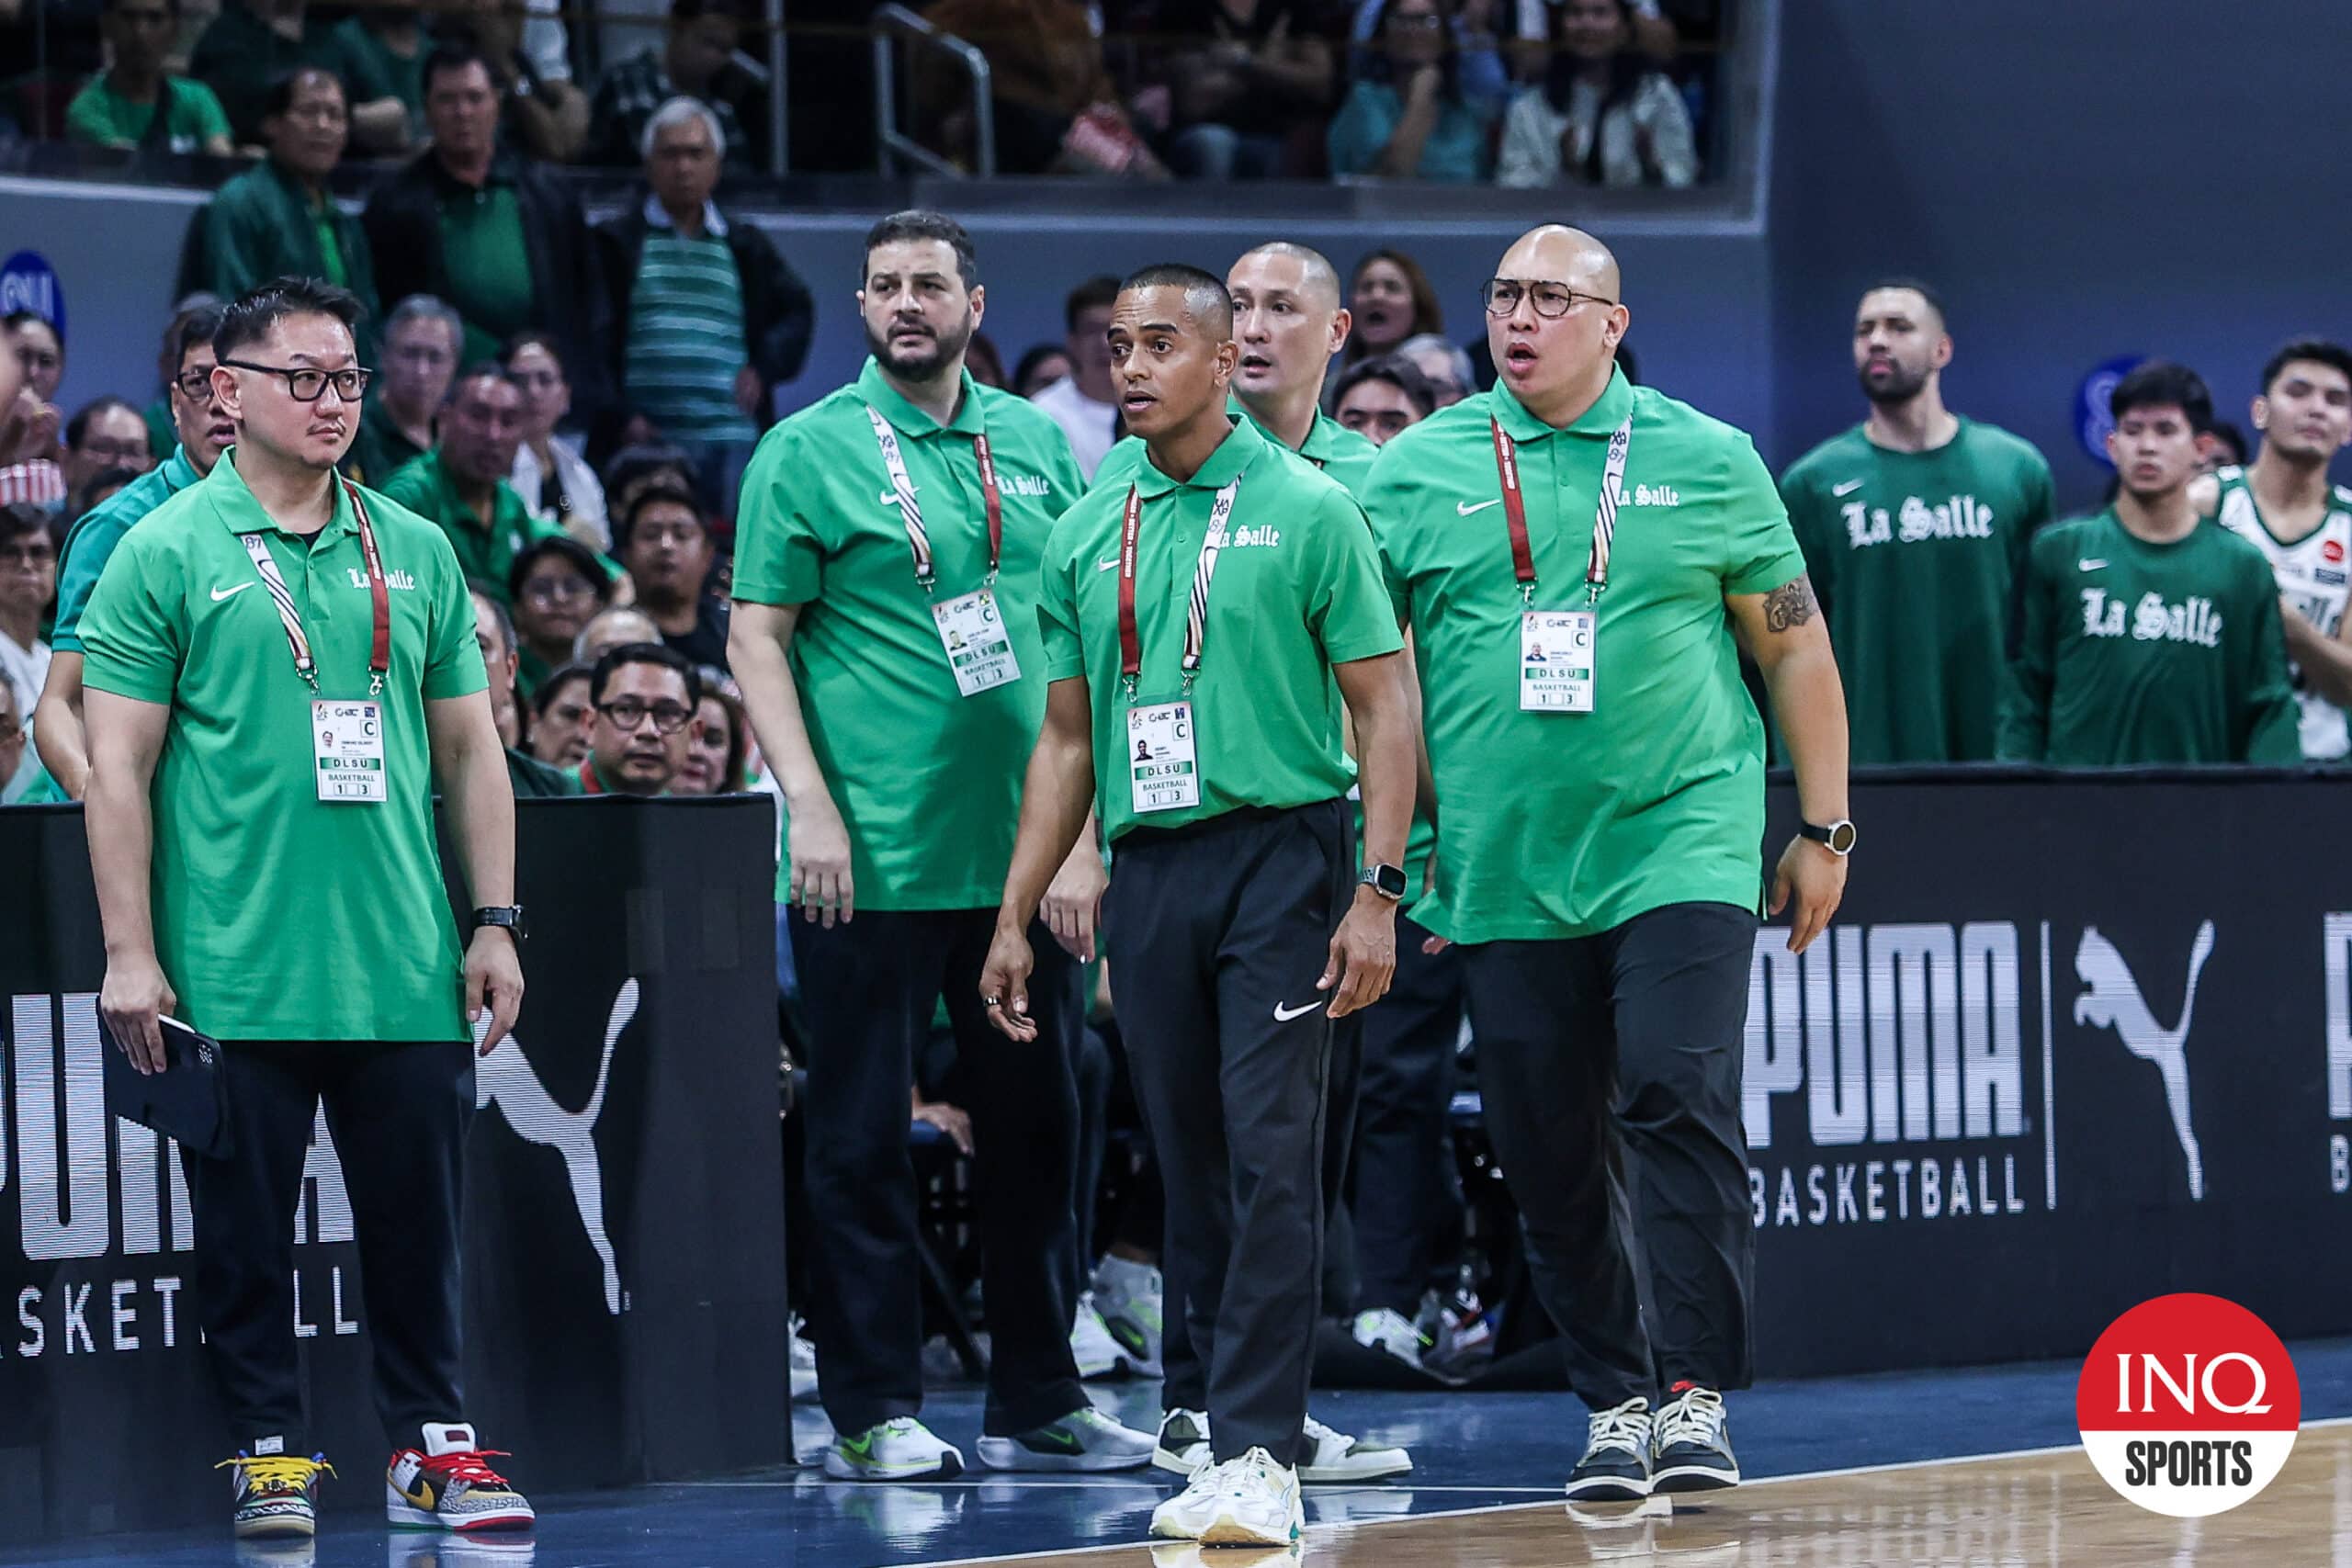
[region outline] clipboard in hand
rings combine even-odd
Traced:
[[[213,1159],[228,1159],[234,1148],[226,1110],[226,1084],[221,1073],[221,1048],[219,1043],[170,1018],[159,1021],[168,1065],[161,1074],[142,1075],[131,1065],[128,1054],[100,1016],[106,1098],[109,1112],[172,1138],[191,1152]]]

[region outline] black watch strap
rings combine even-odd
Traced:
[[[1826,826],[1816,826],[1807,822],[1800,822],[1799,831],[1803,837],[1826,846],[1834,853],[1842,857],[1850,853],[1857,839],[1857,830],[1851,819],[1842,818]]]
[[[518,905],[478,908],[472,912],[475,927],[494,927],[507,929],[517,942],[523,940],[526,934],[524,908]]]

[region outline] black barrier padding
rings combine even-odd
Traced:
[[[560,800],[518,806],[518,897],[529,908],[526,1002],[512,1042],[478,1068],[486,1098],[469,1137],[465,1274],[469,1412],[522,1485],[543,1491],[704,1474],[788,1458],[787,1362],[775,1011],[772,804],[763,796],[709,801]],[[184,1188],[167,1179],[148,1134],[104,1117],[94,1005],[104,960],[78,807],[0,811],[0,862],[12,886],[0,906],[0,1544],[218,1519],[229,1489],[208,1467],[226,1452],[193,1324]],[[296,1251],[312,1435],[343,1472],[322,1494],[329,1510],[375,1511],[385,1445],[369,1400],[357,1260],[334,1163],[315,1149]],[[616,1003],[623,1003],[602,1101],[590,1110]],[[600,1208],[612,1273],[590,1236]],[[458,857],[444,839],[454,899]]]

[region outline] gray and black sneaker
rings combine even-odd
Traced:
[[[1725,1409],[1720,1393],[1684,1381],[1672,1385],[1671,1397],[1656,1415],[1651,1439],[1652,1489],[1657,1494],[1682,1494],[1737,1486],[1741,1479],[1737,1462],[1727,1438]]]
[[[1649,1495],[1652,1489],[1651,1454],[1652,1421],[1646,1398],[1636,1397],[1610,1409],[1594,1412],[1589,1417],[1588,1449],[1566,1484],[1566,1496],[1575,1502],[1637,1501]]]
[[[1212,1450],[1206,1412],[1172,1408],[1164,1414],[1150,1462],[1155,1468],[1189,1479],[1209,1463]]]
[[[1139,1469],[1150,1462],[1156,1448],[1153,1437],[1126,1427],[1090,1406],[1040,1427],[1009,1438],[982,1436],[977,1452],[982,1464],[992,1470],[1023,1472],[1109,1472]]]

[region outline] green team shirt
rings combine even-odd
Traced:
[[[2052,525],[2033,541],[2024,592],[2022,636],[2010,701],[2004,715],[1999,755],[2005,760],[2065,766],[2243,762],[2292,764],[2301,761],[2298,713],[2290,682],[2276,579],[2262,553],[2216,523],[2201,523],[2181,540],[2158,546],[2132,536],[2111,508],[2096,516]]]
[[[1953,439],[1930,452],[1903,454],[1877,446],[1859,426],[1815,447],[1787,470],[1779,486],[1838,657],[1849,717],[1851,761],[1857,764],[1985,761],[1994,757],[1998,716],[2007,687],[2011,607],[2030,537],[2051,517],[2052,488],[2049,466],[2036,448],[2005,431],[1962,418]]]
[[[1381,591],[1377,554],[1362,510],[1343,488],[1241,420],[1190,480],[1176,481],[1146,460],[1125,484],[1098,485],[1057,524],[1047,547],[1039,614],[1049,680],[1087,679],[1092,716],[1099,818],[1107,843],[1137,828],[1170,829],[1244,807],[1289,808],[1345,796],[1355,773],[1341,746],[1341,702],[1332,666],[1399,651],[1402,641]],[[1192,687],[1198,805],[1137,815],[1127,759],[1127,710],[1177,701],[1185,694],[1182,667],[1187,615],[1202,542],[1217,491],[1240,479],[1211,585],[1200,666]],[[1118,569],[1129,484],[1141,498],[1134,590],[1142,673],[1132,704],[1122,688]]]
[[[1665,904],[1705,901],[1755,908],[1760,889],[1764,818],[1762,724],[1741,682],[1724,596],[1767,592],[1802,576],[1805,566],[1770,476],[1746,434],[1648,388],[1634,388],[1618,372],[1594,407],[1565,432],[1544,425],[1499,386],[1409,428],[1382,448],[1366,496],[1397,613],[1414,632],[1437,801],[1440,892],[1415,917],[1454,941],[1547,940],[1594,935]],[[1527,713],[1520,708],[1522,594],[1514,569],[1489,419],[1515,439],[1540,609],[1581,609],[1597,501],[1611,435],[1630,413],[1632,427],[1607,587],[1599,601],[1593,713]]]
[[[534,540],[564,533],[560,524],[534,518],[520,496],[503,479],[496,482],[492,521],[486,526],[461,497],[437,447],[401,468],[381,482],[382,494],[439,526],[448,537],[465,574],[479,581],[503,602],[508,600],[508,577],[514,558]]]
[[[1037,635],[1035,593],[1046,538],[1055,518],[1077,500],[1084,484],[1060,428],[1021,399],[965,378],[956,418],[944,427],[897,393],[870,358],[857,379],[771,430],[758,446],[741,490],[733,595],[741,603],[803,606],[788,652],[813,751],[848,831],[858,908],[902,910],[992,908],[1001,899],[1017,824],[1022,779],[1043,718],[1046,656]],[[967,696],[960,695],[933,607],[979,590],[988,580],[989,528],[974,437],[986,434],[1000,491],[1002,552],[994,591],[1021,678]],[[893,428],[933,556],[934,589],[918,583],[910,542],[868,409]],[[784,897],[788,871],[779,867],[778,897]]]
[[[138,147],[147,140],[158,109],[166,114],[163,142],[175,154],[199,152],[213,138],[231,139],[231,127],[220,101],[207,85],[182,77],[164,77],[156,102],[141,104],[130,101],[116,91],[110,72],[94,78],[75,95],[69,107],[66,122],[69,138],[108,147]]]
[[[74,524],[65,540],[58,570],[56,617],[50,642],[55,651],[85,652],[80,634],[81,619],[105,568],[127,533],[171,497],[200,481],[181,446],[166,461],[143,475]]]
[[[239,536],[260,533],[299,609],[325,697],[364,698],[374,619],[355,513],[338,488],[334,517],[312,542],[277,528],[239,478],[230,452],[207,479],[169,499],[119,543],[81,622],[86,686],[171,710],[151,791],[154,827],[151,891],[158,956],[191,1027],[226,1040],[422,1042],[468,1039],[458,937],[436,851],[425,703],[485,690],[470,600],[456,558],[440,530],[384,497],[366,497],[390,590],[391,667],[383,693],[388,801],[378,806],[318,800],[310,687],[297,672],[281,620]]]

